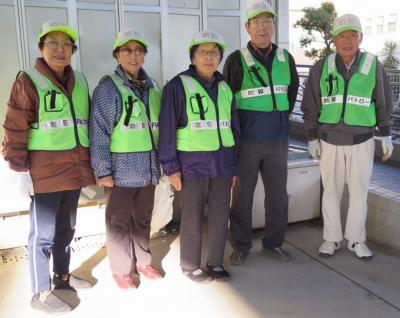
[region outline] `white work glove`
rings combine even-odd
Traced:
[[[315,159],[320,159],[321,153],[321,147],[320,142],[317,138],[316,140],[308,141],[308,151],[311,156]]]
[[[30,199],[30,197],[34,195],[33,185],[31,177],[29,172],[18,172],[17,175],[17,180],[16,185],[17,189],[21,196],[25,198]]]
[[[393,151],[393,146],[391,138],[391,136],[385,136],[381,138],[383,154],[382,160],[384,161],[388,160],[391,156]]]

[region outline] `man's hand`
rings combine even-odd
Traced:
[[[114,185],[112,176],[108,176],[100,178],[97,180],[97,184],[100,186],[106,187],[110,187],[110,189]]]
[[[34,195],[33,185],[31,177],[29,172],[17,172],[17,180],[16,184],[18,192],[25,198],[30,199],[30,197]]]
[[[309,141],[308,142],[308,151],[313,158],[316,159],[320,159],[322,151],[321,152],[321,148],[320,141],[317,139]]]
[[[388,160],[391,156],[393,151],[393,146],[391,138],[391,136],[385,136],[381,138],[383,154],[382,160],[384,161]]]
[[[177,191],[181,191],[182,187],[182,185],[181,172],[177,172],[173,174],[169,176],[168,175],[168,179],[172,187]]]

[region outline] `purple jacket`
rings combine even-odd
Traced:
[[[160,115],[159,120],[160,125],[159,142],[159,155],[163,170],[166,175],[171,175],[181,170],[184,179],[203,179],[220,177],[224,177],[228,178],[237,175],[238,165],[238,148],[240,137],[240,130],[238,117],[235,103],[232,99],[231,126],[235,142],[235,146],[230,148],[226,148],[222,146],[217,151],[195,152],[185,152],[176,150],[176,132],[177,128],[186,126],[188,121],[186,110],[186,98],[184,89],[181,81],[178,75],[189,75],[195,78],[204,88],[215,104],[217,104],[218,88],[218,83],[224,79],[221,73],[215,72],[213,83],[210,83],[198,77],[192,64],[189,69],[176,76],[166,84],[163,90]]]

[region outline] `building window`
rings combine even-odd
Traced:
[[[372,33],[372,20],[373,19],[370,18],[366,19],[365,34],[367,35],[371,35]]]
[[[397,23],[395,22],[397,22],[397,18],[396,14],[391,14],[393,15],[389,15],[388,28],[388,33],[392,33],[396,32]]]
[[[384,17],[383,16],[379,16],[377,19],[377,32],[378,34],[382,34],[383,32],[384,21]]]

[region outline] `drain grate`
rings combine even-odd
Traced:
[[[88,251],[101,248],[105,245],[105,234],[99,234],[91,236],[84,237],[74,238],[70,245],[72,253],[76,253]],[[23,246],[25,247],[20,247],[0,250],[0,265],[10,264],[20,262],[24,262],[28,260],[28,255],[27,246]]]
[[[4,250],[0,250],[0,256],[1,256],[0,260],[0,264],[5,264],[16,263],[29,260],[28,259],[27,248],[25,247],[20,247],[16,248],[13,248]]]

